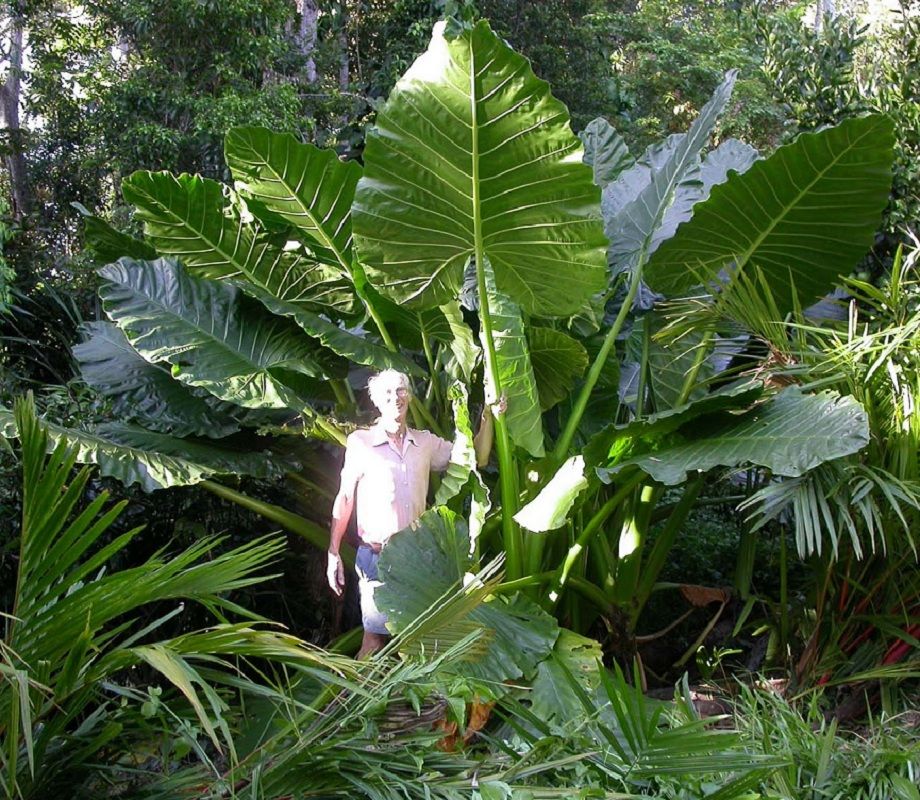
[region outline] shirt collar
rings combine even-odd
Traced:
[[[376,446],[386,444],[390,441],[384,426],[377,420],[370,429],[371,435],[371,445]],[[417,446],[416,436],[416,431],[407,427],[406,434],[406,441],[411,443]]]

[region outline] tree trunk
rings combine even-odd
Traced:
[[[295,38],[302,53],[306,57],[305,72],[308,82],[313,83],[317,80],[316,66],[314,56],[317,39],[317,30],[319,10],[317,0],[297,0],[297,9],[300,17],[298,34]]]
[[[821,34],[824,26],[825,18],[829,16],[832,17],[836,16],[836,9],[834,0],[817,0],[816,5],[815,13],[814,30],[816,34]]]
[[[338,80],[340,91],[347,91],[350,84],[348,28],[348,12],[346,0],[342,0],[338,3],[339,17],[337,31],[337,40],[339,47],[339,76]]]
[[[8,18],[4,20],[6,31],[2,53],[8,66],[0,86],[0,128],[5,132],[10,151],[3,158],[9,174],[13,217],[18,220],[28,214],[31,208],[27,169],[24,156],[25,144],[24,133],[20,126],[19,106],[20,102],[23,47],[23,2],[13,4]]]

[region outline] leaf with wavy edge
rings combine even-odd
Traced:
[[[450,462],[435,496],[435,505],[445,505],[469,486],[471,490],[471,505],[469,525],[469,537],[473,548],[479,536],[490,506],[489,492],[478,471],[477,458],[474,446],[474,435],[468,407],[468,397],[466,387],[457,380],[448,391],[448,397],[451,402],[454,418],[455,435]]]
[[[43,421],[41,425],[48,430],[48,452],[64,439],[77,449],[77,462],[97,464],[102,475],[115,478],[126,485],[137,483],[147,492],[169,487],[195,484],[216,475],[249,475],[262,478],[278,477],[284,469],[294,468],[293,463],[283,463],[277,454],[267,449],[252,448],[250,439],[245,450],[236,450],[223,443],[178,438],[154,432],[135,426],[113,424],[101,426],[92,432],[68,428]],[[17,436],[12,412],[0,405],[0,434],[9,439]]]
[[[257,286],[240,282],[239,288],[248,295],[260,301],[269,311],[278,316],[291,318],[305,333],[336,354],[354,363],[380,370],[390,368],[409,374],[422,376],[427,374],[412,361],[398,353],[393,352],[363,337],[353,334],[318,314],[280,300]]]
[[[635,162],[624,140],[606,119],[600,117],[591,121],[579,135],[584,147],[584,162],[592,167],[595,183],[602,189],[615,180],[625,170],[631,167]]]
[[[286,220],[307,237],[318,259],[332,265],[338,265],[350,275],[352,258],[351,207],[356,186],[363,170],[356,161],[342,162],[333,150],[322,150],[310,144],[302,143],[289,133],[275,133],[262,127],[244,126],[230,129],[225,140],[225,157],[239,189],[255,198],[266,207]]]
[[[484,266],[486,274],[486,288],[491,312],[496,360],[502,391],[507,400],[505,420],[512,441],[535,457],[544,455],[542,419],[538,392],[530,359],[523,321],[520,310],[513,301],[495,288],[494,274],[487,262]]]
[[[828,391],[806,395],[797,387],[788,387],[772,399],[740,415],[722,412],[695,418],[692,425],[681,429],[660,447],[643,454],[646,445],[638,441],[628,457],[596,472],[603,481],[610,482],[620,470],[634,465],[667,486],[682,483],[692,471],[706,471],[718,466],[732,468],[750,464],[766,468],[776,475],[798,477],[819,464],[857,452],[869,442],[867,414],[855,398]]]
[[[92,213],[80,203],[74,202],[70,204],[82,215],[84,226],[84,239],[87,250],[102,264],[113,262],[124,256],[140,259],[155,259],[157,254],[154,248],[147,243],[115,228],[109,223]]]
[[[431,307],[455,299],[461,290],[465,266],[480,239],[484,254],[494,266],[497,288],[529,312],[561,317],[576,312],[585,298],[602,289],[605,282],[604,249],[606,245],[597,211],[598,190],[592,181],[590,168],[581,162],[581,142],[572,134],[565,106],[550,95],[546,82],[536,79],[526,59],[510,50],[483,21],[448,41],[442,22],[436,26],[428,49],[397,83],[366,137],[364,177],[359,181],[352,211],[356,243],[372,283],[397,300]],[[558,292],[562,280],[567,291]]]
[[[310,308],[331,309],[344,315],[355,311],[355,294],[350,279],[343,276],[341,269],[320,263],[304,254],[302,248],[292,250],[269,240],[255,223],[244,224],[229,197],[225,186],[215,181],[185,174],[174,176],[169,173],[138,171],[122,183],[125,199],[136,206],[138,218],[145,222],[145,231],[159,254],[178,257],[194,276],[220,280],[244,278],[284,301]]]
[[[605,187],[602,204],[606,232],[611,241],[609,260],[615,273],[633,269],[647,258],[665,240],[671,236],[679,224],[691,216],[694,204],[703,197],[704,190],[700,175],[700,152],[706,144],[721,113],[731,96],[737,72],[733,70],[728,72],[686,134],[672,135],[662,143],[651,146],[634,166],[620,174],[617,180]]]
[[[713,187],[725,182],[728,178],[730,172],[743,173],[761,158],[759,152],[749,145],[736,139],[728,139],[723,141],[713,150],[706,154],[702,161],[700,174],[704,189],[703,201],[708,198]]]
[[[567,398],[579,378],[584,374],[588,364],[588,355],[582,343],[560,331],[540,326],[532,326],[527,329],[527,339],[532,367],[537,386],[541,409],[545,411]]]
[[[224,400],[246,407],[305,409],[305,400],[316,387],[309,379],[327,377],[327,368],[318,361],[315,347],[293,322],[259,313],[242,302],[238,290],[230,284],[205,280],[188,275],[176,262],[164,259],[149,262],[124,259],[99,271],[105,281],[99,291],[106,312],[126,334],[133,347],[148,361],[172,363],[174,377],[186,384],[199,387]]]
[[[455,376],[470,382],[476,365],[481,357],[481,349],[476,343],[472,331],[463,318],[460,305],[456,300],[439,306],[440,311],[446,320],[451,332],[449,346],[459,367],[461,375]]]
[[[202,398],[190,391],[188,387],[174,379],[165,367],[146,361],[130,344],[122,331],[113,323],[99,321],[86,323],[83,328],[89,334],[88,339],[72,348],[84,381],[111,400],[113,413],[119,417],[140,422],[147,428],[179,437],[194,435],[219,438],[240,430],[238,422],[217,412]]]
[[[681,405],[623,424],[611,423],[590,438],[583,452],[588,467],[606,463],[622,451],[623,442],[642,441],[650,444],[661,440],[687,423],[699,417],[727,410],[740,410],[748,408],[761,397],[764,391],[763,383],[756,381],[746,381],[722,388],[703,397],[691,400]]]
[[[872,244],[890,189],[894,139],[892,122],[886,117],[877,115],[847,120],[835,127],[799,136],[794,142],[778,149],[770,158],[756,162],[745,173],[732,175],[726,182],[714,188],[707,202],[697,205],[692,219],[681,226],[674,237],[656,251],[646,268],[645,279],[654,290],[673,295],[686,292],[702,280],[715,278],[722,269],[732,265],[741,270],[750,264],[759,268],[768,277],[781,313],[791,311],[795,300],[804,307],[827,292],[838,276],[851,270]]]

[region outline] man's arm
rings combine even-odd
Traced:
[[[492,447],[494,430],[493,415],[499,415],[504,414],[507,408],[507,401],[504,394],[496,404],[485,404],[481,417],[480,425],[473,442],[478,467],[483,467],[488,463]]]
[[[341,596],[345,586],[344,568],[340,552],[340,548],[354,508],[354,486],[347,487],[343,485],[340,489],[334,501],[330,531],[330,542],[327,559],[327,579],[330,587],[337,596]]]
[[[342,595],[345,585],[344,568],[340,553],[340,548],[354,510],[357,485],[362,473],[358,443],[350,436],[346,443],[344,464],[341,472],[339,489],[333,504],[330,532],[330,542],[327,558],[327,580],[332,591],[338,596]]]

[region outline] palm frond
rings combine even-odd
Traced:
[[[11,612],[3,614],[5,631],[0,643],[0,783],[6,795],[26,798],[52,796],[65,782],[76,794],[100,751],[107,748],[111,759],[131,748],[131,739],[120,734],[135,709],[109,705],[106,687],[115,686],[127,668],[143,663],[154,669],[178,690],[216,749],[233,753],[232,719],[238,712],[227,707],[226,690],[259,695],[258,664],[273,663],[300,673],[320,676],[324,682],[346,681],[356,673],[347,659],[326,654],[292,637],[254,622],[221,624],[211,629],[155,641],[153,635],[166,621],[181,612],[182,605],[141,626],[137,621],[150,604],[194,600],[219,616],[241,611],[226,594],[264,579],[262,573],[284,548],[281,537],[264,537],[223,553],[221,537],[205,537],[171,558],[160,551],[140,566],[109,573],[109,562],[132,540],[139,528],[105,540],[124,503],[109,504],[104,492],[80,510],[89,474],[88,466],[74,473],[75,450],[62,443],[46,454],[48,434],[37,418],[30,396],[16,402],[15,411],[23,469],[23,506],[17,577]],[[203,748],[195,750],[206,769],[215,769]]]
[[[846,460],[837,460],[823,464],[798,478],[784,478],[768,483],[739,505],[739,510],[746,511],[755,531],[775,519],[790,521],[793,526],[798,554],[802,557],[823,553],[825,541],[829,541],[833,557],[837,558],[840,551],[840,536],[847,535],[856,558],[863,558],[867,552],[888,551],[893,527],[899,528],[912,549],[917,552],[912,533],[911,514],[920,510],[920,482],[901,480],[883,469]]]

